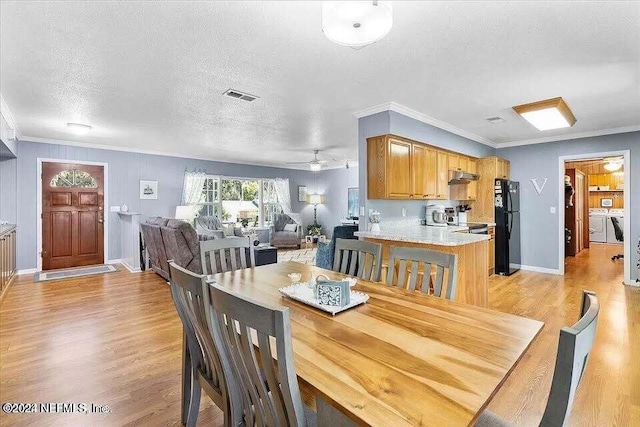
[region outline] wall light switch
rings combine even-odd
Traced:
[[[402,217],[406,217],[407,212],[406,209],[407,208],[402,208]]]
[[[365,207],[363,206],[360,207],[360,212],[359,214],[360,216],[364,216],[365,214]]]
[[[550,209],[550,213],[552,214],[556,214],[556,208],[555,206],[551,206]]]
[[[110,212],[119,212],[121,211],[121,207],[119,206],[110,206]]]

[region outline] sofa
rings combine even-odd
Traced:
[[[195,221],[197,234],[199,235],[200,240],[205,240],[225,238],[244,237],[240,228],[236,227],[233,228],[233,235],[229,236],[225,234],[225,227],[216,216],[204,216],[202,217],[198,217]]]
[[[277,247],[295,247],[299,249],[301,247],[302,233],[302,225],[298,224],[289,216],[285,214],[274,214],[273,219],[273,224],[270,231],[270,245]]]
[[[322,268],[332,270],[335,252],[335,243],[337,238],[348,239],[358,239],[353,235],[359,229],[358,225],[340,225],[334,227],[331,242],[318,242],[316,257],[316,266]]]
[[[195,229],[191,224],[181,220],[156,217],[151,217],[145,222],[140,225],[149,259],[153,270],[165,279],[169,281],[169,266],[167,260],[173,260],[180,266],[198,274],[202,274],[199,237]]]

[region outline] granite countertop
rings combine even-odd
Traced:
[[[3,224],[1,225],[0,226],[0,235],[2,235],[16,228],[16,225],[14,224]]]
[[[476,243],[490,239],[490,236],[485,234],[476,234],[460,233],[460,231],[465,231],[469,227],[459,226],[438,227],[428,226],[409,226],[407,227],[399,227],[384,229],[378,232],[368,231],[359,231],[353,234],[358,237],[378,239],[382,240],[399,241],[444,246],[459,246]]]

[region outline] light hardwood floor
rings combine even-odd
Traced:
[[[154,426],[179,425],[180,401],[181,326],[170,298],[168,287],[153,273],[132,274],[122,271],[93,277],[33,284],[31,277],[21,275],[0,308],[0,402],[77,402],[109,405],[112,413],[100,414],[55,415],[51,414],[0,415],[0,425],[49,425]],[[595,244],[591,249],[568,261],[565,278],[523,271],[509,278],[495,276],[490,279],[489,306],[495,309],[541,320],[547,324],[488,408],[522,426],[537,426],[543,412],[554,366],[559,328],[574,323],[578,315],[581,289],[597,291],[602,307],[595,348],[577,396],[570,422],[570,426],[640,426],[640,288],[622,287],[622,262],[611,262],[610,257],[619,248]],[[204,397],[198,425],[221,425],[221,413]]]

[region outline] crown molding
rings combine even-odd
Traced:
[[[570,140],[593,137],[640,131],[640,125],[606,129],[577,133],[553,136],[517,141],[496,143],[496,147],[497,149],[521,146],[538,144],[561,141]]]
[[[14,137],[19,140],[22,138],[22,134],[15,120],[13,115],[1,93],[0,94],[0,112],[9,126],[14,132]]]
[[[55,145],[59,145],[93,149],[153,155],[180,158],[195,160],[210,161],[220,163],[265,167],[279,169],[306,171],[311,172],[308,168],[300,167],[295,167],[275,164],[261,163],[251,163],[235,161],[222,160],[211,157],[203,156],[197,156],[180,153],[124,147],[113,146],[104,144],[98,144],[74,141],[27,136],[21,136],[20,141]],[[322,171],[336,169],[344,168],[343,164],[330,167],[323,167]],[[357,166],[357,161],[350,161],[350,167]]]
[[[453,125],[407,107],[395,102],[389,102],[380,104],[357,111],[353,113],[355,117],[359,119],[368,116],[385,111],[393,111],[443,130],[491,147],[496,149],[496,142],[459,128]]]

